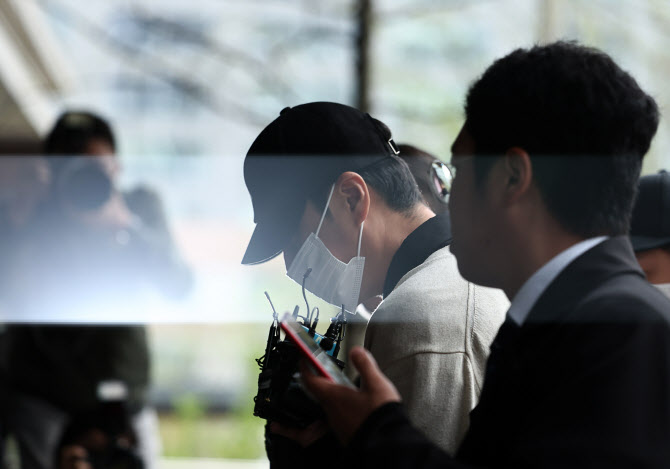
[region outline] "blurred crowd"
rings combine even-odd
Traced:
[[[15,319],[3,326],[0,341],[2,385],[1,448],[8,436],[17,442],[21,468],[154,467],[160,448],[157,418],[148,401],[151,367],[147,330],[143,325],[96,325],[101,309],[132,312],[141,296],[150,292],[178,300],[192,287],[192,274],[176,248],[160,195],[145,185],[123,192],[119,186],[120,163],[116,155],[117,142],[110,126],[102,117],[88,112],[72,111],[61,115],[44,141],[42,156],[0,158],[0,231],[3,265],[0,271],[0,313]]]

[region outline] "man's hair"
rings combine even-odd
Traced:
[[[431,160],[439,159],[434,155],[413,145],[406,143],[398,143],[397,145],[400,153],[399,155],[402,159],[409,158],[423,158]]]
[[[44,153],[48,155],[57,155],[70,156],[83,154],[91,140],[97,139],[107,142],[115,151],[115,141],[113,133],[109,124],[101,117],[93,113],[82,111],[69,111],[64,113],[59,117],[51,131],[46,138],[44,144]]]
[[[409,217],[413,216],[415,207],[423,201],[421,193],[412,173],[407,163],[397,156],[389,154],[389,156],[356,171],[363,179],[367,185],[380,195],[382,199],[390,209],[404,214]],[[309,194],[308,198],[318,207],[324,207],[331,187],[319,188],[317,193]],[[392,140],[392,131],[382,122],[370,116],[372,121],[379,131],[380,135],[384,141]]]
[[[368,186],[380,195],[388,207],[395,211],[410,214],[418,203],[422,203],[422,196],[415,180],[406,162],[397,157],[390,157],[377,163],[358,172]]]
[[[390,209],[404,214],[411,218],[417,205],[423,201],[419,188],[406,162],[395,156],[389,156],[355,172],[360,175],[367,185],[376,192]],[[316,194],[311,194],[307,197],[319,208],[325,207],[331,186],[320,189]]]
[[[511,147],[520,147],[530,154],[534,180],[549,211],[566,230],[584,237],[603,234],[618,235],[627,233],[633,201],[642,160],[657,129],[660,114],[654,99],[641,90],[636,81],[603,52],[571,42],[557,42],[548,45],[516,50],[493,63],[471,87],[466,98],[466,129],[474,141],[476,156],[474,160],[477,183],[481,183],[496,160],[481,155],[500,156]]]

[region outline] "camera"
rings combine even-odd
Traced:
[[[95,469],[144,469],[144,462],[134,449],[122,446],[118,444],[111,445],[103,451],[97,452],[90,452],[89,459],[91,466]]]
[[[77,466],[76,461],[81,460],[87,461],[93,469],[145,469],[145,464],[139,453],[139,444],[137,435],[133,427],[131,414],[126,400],[127,396],[127,388],[125,384],[119,381],[104,381],[98,384],[98,396],[100,400],[96,407],[72,416],[65,428],[59,442],[55,456],[55,468],[60,469],[65,469]],[[79,447],[79,452],[72,452],[73,447]]]
[[[84,212],[95,211],[104,205],[110,198],[114,190],[112,181],[100,163],[95,157],[72,157],[63,159],[61,168],[55,182],[56,192],[61,204],[76,212]]]
[[[270,300],[273,312],[273,318],[264,355],[256,360],[261,370],[258,380],[258,392],[254,399],[254,415],[264,419],[295,427],[304,428],[316,420],[324,418],[325,414],[318,404],[306,394],[298,380],[298,367],[300,355],[296,345],[291,340],[281,340],[277,314]],[[344,369],[345,364],[337,358],[346,328],[346,314],[343,310],[332,319],[326,333],[322,335],[315,332],[318,321],[318,307],[311,312],[305,296],[308,312],[306,316],[299,315],[299,306],[294,307],[293,316],[328,355],[332,357],[339,368]]]

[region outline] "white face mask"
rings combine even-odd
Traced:
[[[335,257],[318,237],[319,232],[329,206],[334,188],[334,184],[330,192],[327,203],[316,232],[309,235],[289,267],[287,272],[287,276],[302,286],[306,271],[311,270],[305,281],[305,289],[330,304],[344,308],[347,312],[354,313],[358,304],[365,258],[360,256],[360,252],[363,224],[361,224],[357,252],[357,256],[345,264]]]

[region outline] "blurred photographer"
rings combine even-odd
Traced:
[[[47,193],[50,179],[47,163],[43,158],[23,156],[19,157],[6,157],[0,157],[0,257],[3,261],[3,266],[0,270],[0,315],[4,314],[8,306],[7,299],[13,274],[10,259],[26,225],[34,217],[35,210]],[[5,323],[0,323],[0,442],[4,441],[7,430],[6,419],[6,408],[8,392],[7,381],[6,344],[6,327]],[[4,459],[4,447],[0,444],[0,460]]]
[[[114,382],[104,382],[99,388],[100,404],[92,410],[75,415],[68,423],[60,439],[55,455],[53,468],[58,469],[144,469],[144,463],[138,452],[138,438],[132,423],[130,414],[125,401],[125,388],[122,383]],[[106,391],[112,391],[115,395],[104,395]]]
[[[103,309],[115,311],[131,308],[147,289],[156,289],[172,298],[182,295],[191,287],[191,274],[176,252],[158,196],[144,188],[125,194],[118,190],[117,179],[120,167],[115,155],[115,140],[109,125],[98,116],[84,112],[66,112],[58,120],[44,143],[51,176],[49,193],[24,235],[14,263],[13,307],[29,321],[60,322],[65,316],[86,323],[96,323],[96,311]],[[10,430],[18,439],[22,468],[50,468],[55,447],[66,422],[72,417],[95,409],[98,404],[97,390],[100,383],[109,380],[121,381],[128,389],[127,405],[146,465],[151,468],[157,458],[160,446],[155,412],[147,404],[150,370],[150,360],[145,327],[134,325],[94,326],[66,325],[13,325],[8,328],[8,376],[15,403],[9,417]]]

